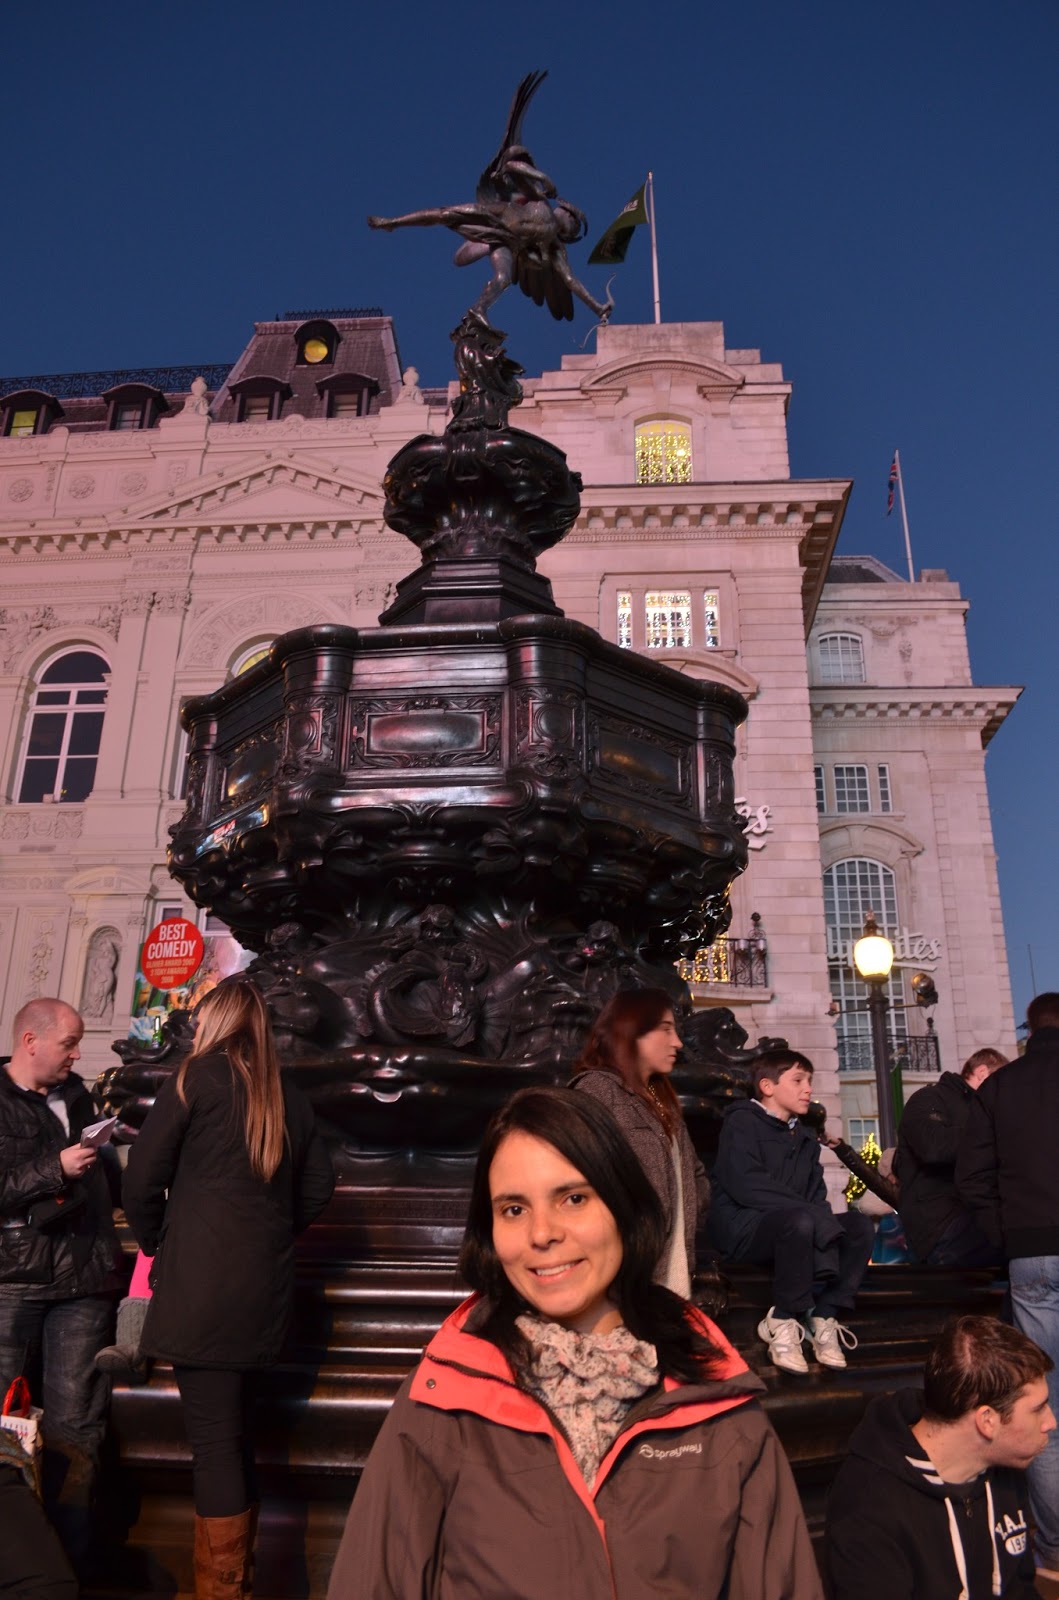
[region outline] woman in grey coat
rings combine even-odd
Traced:
[[[696,1228],[709,1209],[710,1181],[693,1147],[678,1100],[669,1080],[681,1043],[670,996],[660,989],[643,989],[616,993],[599,1014],[575,1067],[571,1086],[601,1100],[614,1116],[663,1204],[668,1239],[655,1274],[656,1280],[689,1299],[695,1267]]]

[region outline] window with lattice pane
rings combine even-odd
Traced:
[[[679,484],[692,482],[692,455],[691,432],[689,426],[671,418],[639,424],[635,430],[636,481],[643,484]]]
[[[51,662],[41,674],[35,690],[27,729],[18,794],[20,803],[84,801],[91,794],[94,783],[107,696],[108,663],[99,653],[87,650],[70,650]]]
[[[851,959],[852,944],[862,935],[867,910],[873,910],[880,931],[893,940],[899,927],[895,873],[882,863],[866,858],[853,858],[835,863],[823,873],[825,921],[829,948],[829,977],[831,992],[842,1007],[836,1025],[840,1070],[870,1073],[873,1069],[870,1017],[867,1009],[868,987],[857,975]],[[895,968],[886,986],[888,1034],[892,1051],[906,1044],[907,1030],[904,1012],[893,1007],[902,998],[900,972]]]
[[[819,814],[826,811],[826,798],[824,768],[820,766],[815,766],[814,773],[816,800],[816,808]]]
[[[860,765],[835,765],[833,772],[835,811],[839,814],[862,813],[870,812],[871,808],[867,767]]]
[[[691,608],[691,591],[649,591],[644,596],[646,644],[649,649],[690,648],[692,643]]]
[[[859,636],[843,633],[822,636],[818,642],[819,677],[821,683],[863,683],[865,679],[865,668],[862,642]]]

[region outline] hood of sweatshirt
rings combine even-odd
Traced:
[[[992,1592],[996,1595],[1003,1593],[997,1527],[990,1474],[986,1472],[963,1484],[944,1481],[910,1429],[923,1415],[923,1396],[920,1390],[904,1389],[893,1394],[875,1397],[850,1440],[849,1455],[872,1463],[943,1508],[953,1555],[961,1585],[960,1600],[968,1600],[968,1561],[961,1524],[966,1525],[967,1516],[986,1518],[992,1549]]]

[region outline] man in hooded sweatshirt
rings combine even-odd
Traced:
[[[993,1318],[963,1315],[947,1324],[926,1363],[923,1392],[908,1389],[874,1399],[851,1439],[849,1455],[837,1474],[828,1502],[827,1550],[835,1600],[1036,1600],[1034,1565],[1029,1546],[1024,1470],[1044,1448],[1057,1421],[1049,1405],[1047,1378],[1052,1360],[1021,1332]]]

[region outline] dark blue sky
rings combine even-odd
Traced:
[[[7,149],[0,179],[5,240],[0,257],[0,374],[235,359],[256,320],[293,308],[382,304],[396,319],[402,354],[429,384],[449,379],[449,330],[477,290],[482,272],[450,269],[450,234],[371,235],[364,216],[471,198],[478,171],[495,149],[514,83],[533,66],[551,70],[526,123],[532,153],[601,230],[653,167],[656,178],[663,318],[724,321],[729,346],[756,346],[795,383],[790,428],[793,474],[855,478],[840,549],[871,552],[904,571],[899,517],[885,518],[886,478],[895,443],[901,451],[916,565],[946,567],[969,598],[972,663],[980,684],[1026,684],[1026,694],[990,750],[989,773],[1016,1007],[1031,995],[1027,945],[1032,945],[1038,988],[1059,988],[1059,868],[1053,810],[1059,775],[1054,728],[1059,627],[1053,479],[1056,433],[1059,10],[1053,0],[900,0],[876,6],[849,0],[745,0],[738,6],[539,3],[531,7],[320,0],[111,0],[104,6],[61,0],[48,6],[5,7],[0,25]],[[591,319],[560,327],[509,295],[501,308],[514,354],[534,373],[579,346]],[[649,255],[641,233],[615,286],[620,321],[651,319]],[[598,293],[607,274],[584,269]]]

